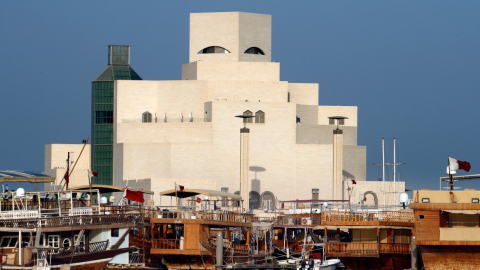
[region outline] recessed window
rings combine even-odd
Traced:
[[[300,124],[301,120],[297,115],[296,120],[296,124]]]
[[[221,191],[224,192],[228,193],[229,189],[230,188],[224,187],[223,188],[222,186]]]
[[[329,125],[335,125],[335,119],[333,119],[329,118]]]
[[[429,198],[422,198],[422,203],[429,203],[429,201],[430,203]]]
[[[312,189],[312,200],[318,200],[319,198],[319,189]]]
[[[12,248],[16,247],[18,241],[18,237],[3,237],[2,240],[0,247],[7,247]]]
[[[51,235],[49,236],[48,237],[48,245],[51,247],[55,248],[59,248],[59,239],[60,239],[59,235]]]
[[[119,228],[112,228],[111,231],[111,237],[119,237]]]
[[[265,123],[265,114],[264,112],[260,110],[255,113],[255,123]]]
[[[85,235],[81,235],[83,236],[81,237],[79,243],[78,241],[78,245],[84,245],[85,243]],[[77,242],[78,236],[78,234],[74,236],[74,241]]]
[[[425,216],[421,214],[422,215],[418,215],[418,219],[422,220],[426,217]]]
[[[251,47],[249,48],[243,53],[248,54],[265,55],[265,54],[260,48],[256,47]]]
[[[220,53],[230,53],[229,51],[222,47],[218,46],[212,46],[205,48],[201,50],[198,54],[203,54]]]
[[[479,198],[472,198],[472,203],[479,203]]]
[[[253,123],[253,119],[252,119],[253,117],[251,118],[244,118],[244,123]],[[248,110],[244,112],[243,115],[246,115],[253,116],[253,114],[251,111]]]
[[[338,124],[340,125],[344,125],[345,123],[345,119],[338,119]]]
[[[152,114],[147,111],[143,113],[142,116],[142,122],[145,123],[151,123],[152,121]]]

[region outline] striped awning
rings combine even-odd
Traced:
[[[0,170],[0,182],[25,182],[38,183],[53,182],[55,179],[55,177],[52,177],[42,172],[28,171],[20,171],[4,170]]]

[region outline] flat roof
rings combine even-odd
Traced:
[[[69,188],[69,190],[83,190],[98,189],[100,193],[115,192],[124,192],[125,188],[124,187],[120,187],[109,185],[103,185],[96,184],[92,185],[87,185],[72,187],[74,188]],[[142,190],[132,189],[129,188],[129,190],[134,191],[139,191],[145,194],[154,195],[153,191]]]
[[[160,193],[160,196],[170,196],[174,197],[176,196],[180,198],[185,198],[195,196],[201,194],[206,196],[219,197],[225,197],[235,199],[242,199],[241,195],[236,195],[229,193],[221,191],[214,190],[192,189],[185,189],[181,191],[177,191],[174,189],[170,189],[172,190],[167,190]]]
[[[44,172],[28,171],[22,171],[4,170],[0,170],[0,182],[23,182],[38,183],[53,182],[56,178],[45,174]]]
[[[452,176],[452,180],[461,181],[477,180],[480,179],[480,174],[475,174],[473,175],[466,175],[456,176]],[[440,177],[440,180],[443,181],[449,181],[449,177],[447,176],[445,177]]]

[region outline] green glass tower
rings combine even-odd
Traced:
[[[92,94],[91,145],[91,158],[92,170],[99,173],[98,177],[94,177],[93,184],[113,185],[113,157],[114,153],[113,146],[114,130],[113,132],[114,110],[114,92],[116,80],[142,80],[140,76],[130,67],[130,46],[109,45],[108,48],[108,65],[92,82]]]

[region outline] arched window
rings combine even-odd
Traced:
[[[273,193],[269,191],[266,191],[262,193],[262,207],[263,209],[272,210],[274,209],[276,201],[275,202],[275,197]]]
[[[202,54],[219,53],[230,53],[229,51],[222,47],[218,46],[209,46],[211,47],[207,47],[201,50],[198,54]]]
[[[265,54],[260,48],[256,47],[251,47],[248,49],[243,53],[248,54],[265,55]]]
[[[258,192],[254,191],[250,191],[249,195],[250,209],[259,209],[260,207],[260,194]]]
[[[253,123],[253,119],[252,119],[253,117],[251,118],[246,118],[244,119],[244,123]],[[244,112],[243,115],[246,115],[253,116],[253,114],[251,111],[248,110]]]
[[[255,123],[265,123],[265,113],[262,111],[260,110],[255,113]]]
[[[151,123],[152,121],[152,117],[151,113],[150,113],[147,111],[143,113],[142,116],[142,122],[145,123]]]

